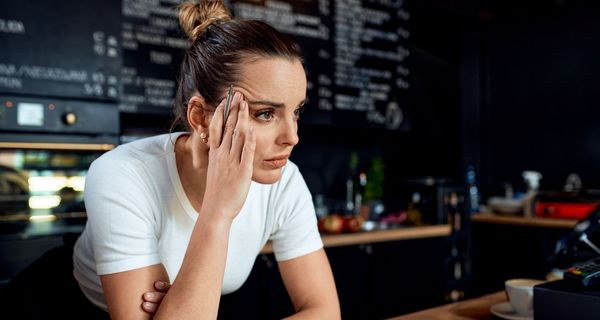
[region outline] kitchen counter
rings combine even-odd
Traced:
[[[389,320],[473,320],[494,319],[490,309],[495,304],[507,301],[505,290],[475,298],[441,306],[397,317],[392,318]]]
[[[557,228],[573,228],[576,224],[578,220],[570,219],[545,218],[535,217],[527,217],[512,215],[504,215],[488,213],[479,213],[471,216],[471,221],[476,222],[498,224],[512,225],[532,227]]]
[[[372,243],[391,241],[439,237],[449,236],[451,233],[451,227],[448,225],[434,225],[430,226],[404,227],[401,228],[363,232],[334,235],[322,235],[322,239],[325,247],[332,247]],[[271,243],[267,243],[261,252],[264,254],[273,253]]]

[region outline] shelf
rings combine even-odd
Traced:
[[[576,224],[578,220],[570,219],[543,218],[533,217],[514,216],[493,214],[487,214],[481,213],[479,214],[475,214],[471,216],[471,221],[474,222],[509,225],[534,227],[555,228],[573,228]]]
[[[332,247],[344,246],[392,241],[428,238],[449,236],[451,233],[451,227],[448,225],[435,225],[431,226],[407,227],[395,229],[355,233],[350,234],[328,235],[322,235],[322,238],[325,248]],[[273,252],[270,241],[261,251],[262,254],[268,254]]]

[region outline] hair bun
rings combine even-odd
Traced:
[[[227,21],[231,19],[231,15],[226,8],[222,0],[201,0],[200,3],[190,2],[182,3],[179,7],[179,22],[182,29],[186,34],[190,41],[194,42],[210,25],[216,21]]]

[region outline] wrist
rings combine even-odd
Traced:
[[[197,220],[194,227],[194,234],[199,235],[203,242],[208,241],[214,243],[227,242],[232,224],[232,220],[221,217],[209,217],[200,215]]]
[[[198,219],[197,224],[199,223],[205,227],[212,228],[216,229],[229,228],[233,222],[233,218],[227,216],[219,213],[218,210],[211,209],[207,208],[201,208]]]

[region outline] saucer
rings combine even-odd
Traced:
[[[503,303],[498,303],[494,305],[490,308],[491,313],[499,317],[504,319],[515,320],[533,320],[533,314],[527,315],[522,315],[515,312],[509,302],[501,302]]]

